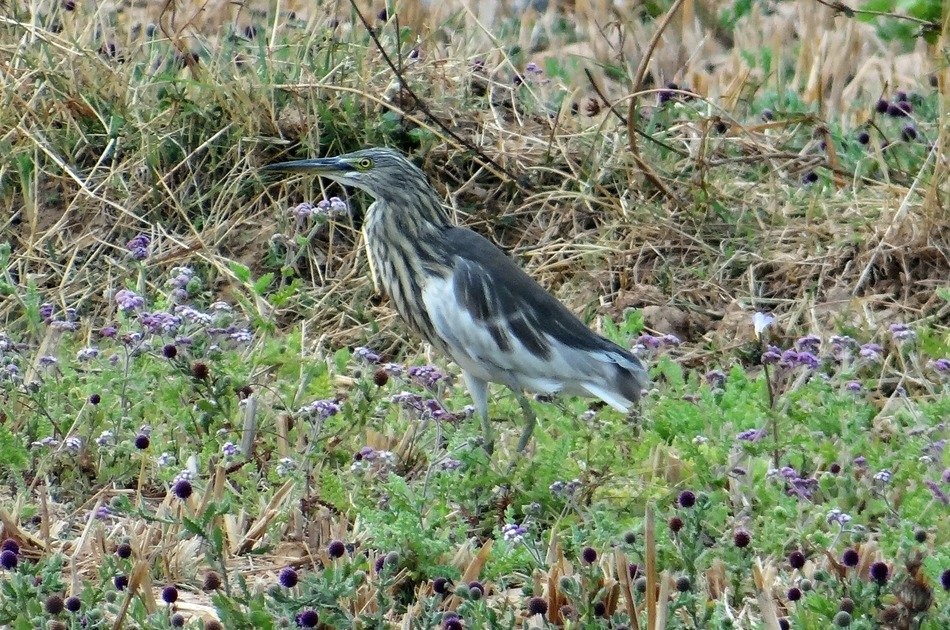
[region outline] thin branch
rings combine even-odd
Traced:
[[[627,124],[629,145],[634,159],[645,175],[663,194],[677,205],[681,205],[680,201],[663,183],[648,164],[640,156],[636,141],[636,127],[638,92],[640,91],[647,67],[662,34],[682,4],[684,0],[676,0],[658,26],[640,62],[632,87],[632,94],[628,108]]]
[[[402,87],[415,102],[419,109],[449,136],[461,145],[472,151],[494,169],[497,175],[501,173],[526,188],[528,187],[520,178],[498,163],[469,141],[463,138],[441,121],[411,88],[400,71],[387,53],[375,32],[356,4],[355,0],[349,0],[353,10],[357,15],[385,61]]]
[[[844,14],[849,18],[855,15],[867,15],[899,19],[912,22],[919,25],[926,30],[940,30],[940,26],[938,23],[906,15],[879,11],[859,9],[855,9],[841,2],[836,1],[830,2],[826,0],[814,0],[818,3],[833,9]]]
[[[627,120],[608,99],[596,83],[590,70],[585,67],[584,71],[591,86],[599,97],[607,106],[610,111],[626,126]],[[688,153],[659,140],[635,127],[635,132],[642,137],[666,149],[683,157],[687,157]]]

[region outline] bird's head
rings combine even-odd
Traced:
[[[359,188],[376,198],[386,198],[394,191],[428,185],[422,172],[399,152],[386,148],[369,148],[334,157],[307,159],[291,161],[264,166],[262,170],[274,172],[311,172],[343,184]]]

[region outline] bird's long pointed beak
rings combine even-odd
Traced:
[[[296,160],[267,165],[261,168],[262,171],[275,172],[310,172],[318,174],[331,174],[345,172],[353,169],[347,162],[336,157],[329,158],[320,158]]]

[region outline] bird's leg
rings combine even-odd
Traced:
[[[494,438],[486,407],[485,412],[480,414],[484,443],[484,448],[489,457],[493,454],[494,444]]]
[[[525,423],[525,427],[517,445],[517,453],[523,452],[532,436],[536,421],[536,415],[527,398],[521,393],[516,391],[516,395],[524,415]]]
[[[493,454],[494,439],[489,419],[488,410],[488,387],[487,382],[463,370],[463,377],[472,398],[476,411],[480,419],[484,442],[484,448],[489,456]]]

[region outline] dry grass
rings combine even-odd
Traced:
[[[219,297],[252,297],[230,269],[233,260],[250,266],[256,276],[280,266],[268,254],[294,248],[295,227],[286,210],[302,200],[320,196],[319,181],[285,184],[263,181],[254,169],[287,154],[334,153],[371,142],[412,146],[458,220],[494,238],[578,311],[616,315],[627,307],[644,307],[649,327],[697,341],[734,339],[738,321],[753,307],[788,313],[787,325],[794,328],[949,316],[933,290],[948,283],[948,77],[932,60],[946,41],[904,52],[877,39],[872,26],[847,19],[814,2],[782,3],[766,16],[758,5],[729,34],[713,27],[716,4],[684,2],[647,65],[649,82],[639,95],[643,130],[638,149],[673,198],[663,197],[635,166],[625,128],[630,82],[606,78],[633,74],[656,24],[635,19],[641,6],[624,15],[607,2],[554,3],[544,14],[523,13],[520,27],[502,3],[473,9],[450,1],[428,11],[406,2],[399,19],[409,33],[397,55],[392,19],[378,33],[424,107],[397,83],[346,3],[284,3],[276,20],[270,10],[228,3],[107,5],[67,12],[58,4],[31,4],[0,20],[4,104],[0,116],[2,238],[13,245],[12,276],[35,284],[45,299],[77,307],[85,314],[107,313],[109,296],[133,270],[122,245],[134,232],[149,232],[157,246],[149,265],[203,267]],[[284,324],[304,320],[329,345],[365,340],[369,321],[379,323],[378,346],[395,340],[389,307],[374,301],[355,219],[319,229],[292,267],[306,281],[299,295],[277,310],[262,299],[247,299],[247,308]],[[910,163],[873,151],[860,175],[818,144],[824,129],[848,134],[870,118],[877,97],[896,88],[931,92],[928,77],[938,76],[942,116],[928,125],[930,149]],[[659,128],[646,127],[657,86],[673,80],[697,93]],[[760,120],[761,93],[796,93],[810,114],[791,113],[770,123]],[[564,71],[514,90],[511,78],[528,61],[559,63]],[[827,183],[818,190],[801,186],[801,176],[819,168]],[[567,95],[551,117],[534,103],[551,101],[562,89]],[[767,52],[777,73],[766,74],[753,56]],[[23,306],[7,299],[0,316],[10,321]],[[558,21],[565,16],[578,28],[569,41]],[[161,27],[151,40],[143,31],[145,22]],[[485,60],[485,72],[472,72],[474,59]],[[406,59],[413,46],[421,52],[418,62]],[[713,130],[720,119],[729,129],[723,135]],[[443,126],[464,139],[469,148],[449,136]],[[512,54],[513,44],[537,52]],[[596,89],[580,70],[590,69]]]

